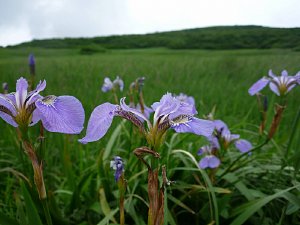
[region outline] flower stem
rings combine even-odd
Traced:
[[[46,217],[47,225],[52,225],[52,221],[50,213],[48,204],[47,199],[42,199],[41,201],[42,203],[45,216]]]
[[[286,151],[286,157],[288,160],[288,156],[293,142],[297,128],[299,124],[300,118],[300,106],[299,109],[297,113],[296,117],[293,124],[292,130],[288,143]]]
[[[245,152],[235,159],[225,171],[220,175],[219,179],[220,179],[229,172],[234,165],[241,159],[245,156],[248,155],[250,154],[248,153],[251,153],[259,149],[264,146],[264,145],[268,143],[269,139],[266,139],[264,142],[248,151],[249,152]]]

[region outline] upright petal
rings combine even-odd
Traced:
[[[240,140],[235,141],[235,145],[238,150],[242,152],[242,153],[247,152],[252,149],[252,145],[249,141],[242,139],[238,139]]]
[[[214,121],[213,120],[215,127],[217,131],[217,132],[222,133],[222,131],[227,130],[229,131],[228,126],[221,120],[215,120]]]
[[[172,113],[176,112],[180,106],[180,101],[176,99],[169,93],[168,93],[164,95],[163,95],[159,102],[157,102],[153,103],[151,107],[152,107],[155,112],[154,115],[154,122],[156,122],[160,116],[167,116]]]
[[[273,82],[270,82],[269,86],[272,91],[277,95],[280,96],[280,92],[278,86],[278,85]]]
[[[199,119],[194,117],[191,117],[187,119],[189,120],[176,121],[176,123],[172,122],[171,127],[172,128],[177,132],[180,133],[193,133],[199,135],[201,135],[207,137],[211,136],[213,132],[215,127],[213,122],[211,121]]]
[[[288,75],[288,74],[287,70],[283,70],[281,73],[281,76],[283,76],[287,77]]]
[[[21,78],[17,80],[16,89],[16,91],[15,95],[17,108],[21,108],[23,105],[26,99],[27,95],[28,84],[27,80],[22,77]]]
[[[79,100],[72,96],[61,96],[57,97],[52,95],[53,96],[47,96],[40,100],[36,101],[36,106],[43,124],[46,130],[53,132],[65,133],[70,134],[77,134],[81,132],[83,128],[84,118],[85,116],[83,107]]]
[[[87,129],[85,137],[79,140],[80,143],[87,144],[85,143],[96,141],[103,137],[107,132],[113,120],[114,114],[114,112],[118,106],[119,105],[114,105],[109,103],[105,103],[96,107],[93,111],[89,120]]]
[[[270,80],[264,77],[262,78],[252,85],[248,91],[248,93],[252,96],[257,93],[265,87],[270,81]]]
[[[132,108],[127,105],[126,106],[125,99],[126,99],[125,97],[121,98],[120,103],[120,105],[121,109],[125,111],[130,112],[137,116],[143,121],[145,120],[146,121],[150,124],[150,123],[143,113],[138,110],[139,109]]]
[[[41,95],[40,97],[39,92],[43,91],[45,89],[46,85],[46,81],[45,80],[43,81],[44,82],[40,81],[35,90],[31,91],[28,95],[26,101],[26,106],[30,105],[32,103],[41,98]]]
[[[113,84],[111,80],[107,77],[104,79],[104,83],[101,89],[103,92],[107,92],[111,90],[113,88]]]
[[[275,78],[276,77],[275,73],[274,75],[271,69],[270,69],[268,73],[268,74],[271,78]]]

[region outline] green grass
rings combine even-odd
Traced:
[[[29,53],[34,53],[36,58],[36,81],[45,79],[48,85],[42,95],[73,95],[82,102],[86,113],[86,125],[90,114],[97,105],[108,101],[113,102],[112,96],[108,93],[102,93],[101,88],[105,75],[113,79],[118,75],[125,81],[125,91],[119,97],[128,95],[128,86],[139,76],[146,76],[144,91],[145,102],[149,106],[167,92],[176,93],[185,93],[195,98],[199,117],[206,115],[216,106],[215,118],[225,121],[234,133],[240,133],[243,138],[251,140],[255,146],[260,141],[257,134],[260,118],[255,97],[251,97],[247,92],[248,88],[271,69],[279,75],[284,68],[293,76],[299,69],[300,53],[289,50],[241,50],[223,51],[150,49],[110,50],[104,53],[89,55],[80,55],[79,50],[73,49],[48,50],[36,48],[0,49],[0,82],[8,82],[10,91],[14,91],[16,80],[21,76],[29,78],[27,59]],[[126,202],[126,220],[132,224],[141,224],[146,221],[147,208],[141,199],[147,201],[146,188],[146,173],[137,174],[145,169],[131,153],[134,148],[145,144],[128,122],[120,126],[121,119],[117,118],[106,136],[98,142],[83,146],[76,140],[85,133],[73,137],[46,132],[45,173],[47,187],[53,194],[51,212],[57,224],[96,224],[110,215],[103,210],[103,200],[99,201],[99,187],[103,188],[111,213],[117,208],[117,187],[113,180],[113,173],[109,169],[109,161],[113,155],[121,155],[126,160],[126,177],[129,181]],[[255,153],[252,159],[246,160],[245,167],[230,173],[241,180],[239,184],[226,177],[214,185],[218,187],[230,190],[233,194],[216,193],[218,206],[209,204],[209,198],[205,190],[195,188],[194,184],[203,185],[201,174],[186,154],[172,154],[173,149],[182,149],[188,151],[198,160],[197,151],[206,140],[193,135],[169,133],[161,153],[165,157],[161,162],[167,164],[168,175],[171,180],[177,180],[177,184],[167,189],[173,201],[168,201],[169,223],[182,224],[187,215],[193,224],[210,223],[210,207],[219,207],[219,216],[220,224],[228,224],[233,221],[247,221],[251,224],[268,224],[269,218],[277,223],[281,218],[271,217],[270,209],[261,208],[253,217],[255,202],[249,203],[252,214],[239,213],[239,205],[246,207],[247,202],[260,198],[273,199],[275,189],[284,190],[292,186],[289,171],[281,171],[279,175],[282,179],[276,180],[277,169],[266,167],[280,165],[291,132],[291,128],[299,106],[300,87],[296,87],[288,96],[288,105],[278,132],[272,142],[265,146],[260,153]],[[15,130],[0,119],[0,168],[11,167],[27,175],[32,173],[30,164],[19,149]],[[22,195],[18,179],[10,173],[2,172],[0,180],[0,196],[6,196],[0,199],[0,211],[12,218],[20,218],[20,213],[16,213],[16,209],[21,210],[14,195]],[[290,210],[298,204],[279,200],[269,206],[281,215],[283,206]],[[292,154],[299,159],[299,153],[295,152],[299,147],[297,138],[300,134],[299,128],[292,148]],[[283,221],[294,221],[300,215],[295,212],[292,216],[284,215]],[[280,100],[266,88],[263,92],[270,97],[269,102]],[[31,134],[34,139],[38,134],[38,127],[33,127]],[[32,196],[41,215],[42,210],[36,200],[36,196]],[[238,155],[233,149],[229,154],[233,159]],[[104,156],[109,158],[103,161],[104,150],[112,149]],[[21,163],[22,158],[27,166],[24,170]],[[252,199],[247,199],[249,195],[245,194],[251,192]],[[175,201],[188,205],[183,207]],[[270,116],[274,109],[270,108]],[[299,196],[299,192],[293,193]],[[189,211],[190,207],[194,214]]]

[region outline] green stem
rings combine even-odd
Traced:
[[[219,179],[221,179],[225,174],[226,176],[226,173],[230,171],[233,166],[241,159],[245,156],[248,155],[250,154],[248,153],[251,153],[259,149],[264,146],[264,145],[268,143],[269,139],[266,139],[263,143],[259,145],[254,148],[253,148],[247,152],[246,152],[242,154],[234,160],[226,170],[220,175]]]
[[[52,221],[50,213],[48,204],[47,199],[42,199],[41,201],[42,203],[45,216],[46,217],[47,225],[52,225]]]
[[[286,151],[286,159],[288,159],[288,156],[293,142],[297,128],[299,124],[300,116],[300,106],[299,109],[293,124],[292,130],[288,143]]]

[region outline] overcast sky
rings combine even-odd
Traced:
[[[300,0],[195,0],[0,0],[0,46],[6,46],[31,40],[58,37],[89,37],[116,34],[132,34],[174,30],[190,28],[224,25],[260,25],[276,27],[300,27]]]

